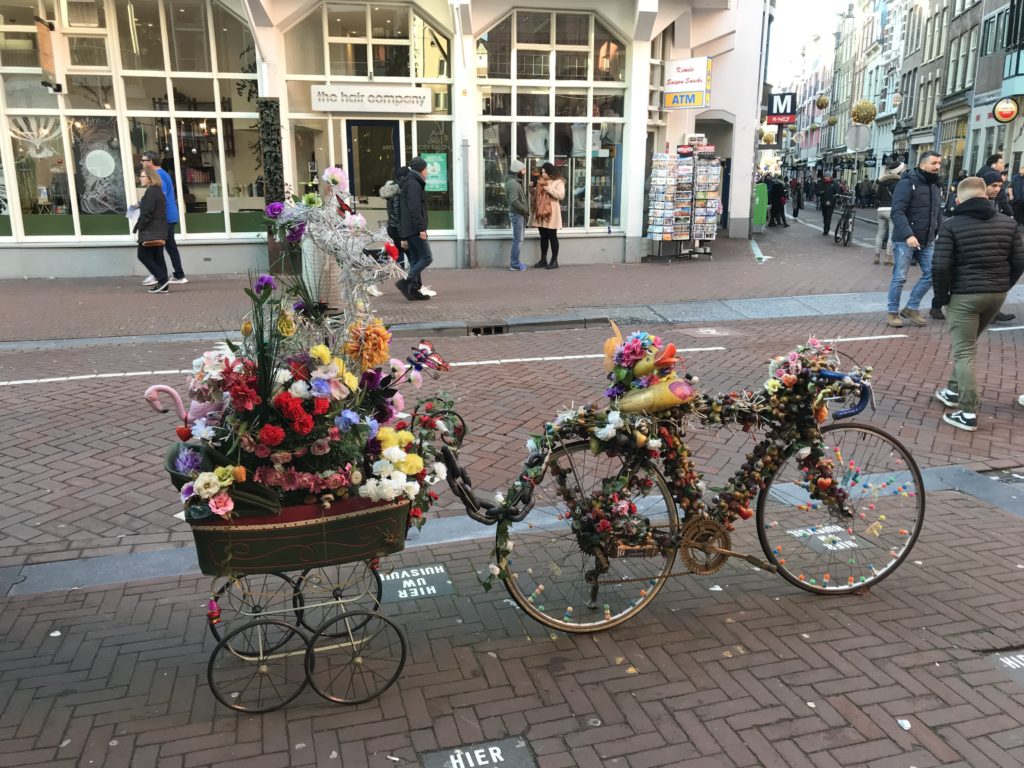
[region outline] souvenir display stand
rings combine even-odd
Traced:
[[[651,253],[652,258],[679,257],[699,258],[701,254],[711,257],[711,248],[707,241],[715,240],[720,201],[721,163],[713,154],[687,147],[680,154],[657,153],[653,155],[650,183],[647,238],[656,244]]]

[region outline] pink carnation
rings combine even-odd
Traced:
[[[257,457],[262,458],[268,458],[271,454],[271,448],[261,443],[256,445],[254,452]]]

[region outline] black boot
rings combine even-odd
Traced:
[[[422,284],[418,282],[414,283],[410,282],[407,285],[406,298],[411,301],[422,301],[429,300],[430,297],[422,293],[420,289]]]
[[[546,269],[557,269],[559,265],[558,264],[557,257],[552,257],[550,261],[546,264]]]
[[[541,268],[547,268],[548,262],[546,256],[542,256],[533,266],[534,269]]]

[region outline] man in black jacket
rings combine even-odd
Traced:
[[[427,173],[427,162],[417,155],[408,164],[409,172],[401,179],[399,196],[400,206],[399,234],[402,241],[407,242],[410,267],[406,278],[395,283],[408,300],[428,300],[429,296],[421,292],[422,283],[421,274],[432,262],[432,255],[427,239],[427,208],[425,194],[425,181]]]
[[[896,186],[893,195],[891,218],[893,226],[892,238],[894,265],[888,293],[888,311],[887,326],[903,327],[903,317],[919,327],[928,324],[919,311],[920,303],[930,288],[934,244],[942,217],[942,197],[938,174],[941,164],[941,156],[934,152],[924,152],[919,160],[918,166],[903,177]],[[912,262],[920,265],[921,277],[912,289],[906,305],[903,309],[899,308],[903,288]]]
[[[936,300],[948,306],[948,318],[954,364],[954,369],[947,386],[936,391],[935,398],[955,410],[944,414],[943,421],[966,431],[976,431],[978,396],[975,369],[978,336],[995,318],[1008,292],[1024,272],[1024,242],[1021,229],[1014,219],[998,214],[987,198],[985,180],[970,176],[959,184],[957,192],[958,205],[952,216],[941,225],[935,247],[932,275]]]

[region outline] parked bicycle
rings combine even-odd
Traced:
[[[913,547],[923,524],[926,497],[920,472],[910,452],[892,436],[873,426],[853,423],[822,425],[834,406],[833,420],[844,421],[873,405],[869,368],[842,371],[836,351],[815,339],[769,364],[769,378],[759,390],[710,396],[698,390],[696,378],[675,374],[675,347],[641,331],[624,340],[617,331],[605,346],[612,401],[607,408],[589,406],[563,412],[536,438],[518,481],[493,503],[477,497],[453,449],[443,449],[449,483],[473,520],[498,526],[489,582],[500,578],[514,601],[528,616],[551,628],[583,634],[618,626],[648,606],[670,576],[712,574],[737,557],[813,593],[861,593],[893,573]],[[764,433],[739,470],[710,497],[684,438],[694,422],[716,427],[731,423]],[[733,551],[731,539],[736,521],[754,517],[764,558]],[[673,570],[678,557],[683,570]]]
[[[855,208],[852,195],[844,195],[839,197],[839,203],[841,211],[840,217],[836,225],[834,237],[835,242],[843,245],[848,246],[852,238],[854,227],[856,209]]]

